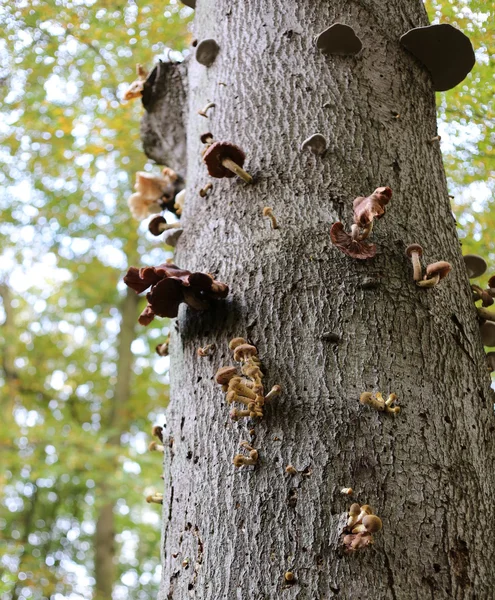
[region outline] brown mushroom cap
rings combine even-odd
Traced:
[[[469,38],[459,30],[448,24],[440,24],[411,29],[400,37],[400,43],[416,57],[430,71],[435,91],[443,91],[453,88],[465,78],[475,64],[475,54]]]
[[[344,229],[342,222],[337,222],[332,225],[330,232],[330,235],[333,246],[334,245],[345,254],[353,258],[361,260],[365,260],[373,258],[376,254],[376,245],[367,243],[361,240],[354,240]]]
[[[336,23],[331,26],[319,34],[316,38],[316,47],[326,54],[345,55],[355,55],[361,50],[362,44],[360,40],[356,35],[352,27],[340,23]]]
[[[220,48],[217,42],[213,39],[205,39],[198,44],[196,48],[196,59],[199,63],[205,65],[203,66],[209,67],[213,64],[219,52]]]
[[[257,356],[258,353],[257,348],[249,344],[241,344],[235,348],[234,353],[234,361],[239,362],[245,358],[251,357],[253,356]]]
[[[236,337],[238,338],[233,338],[229,343],[229,349],[234,350],[240,345],[245,344],[247,344],[247,342],[244,338],[240,337]]]
[[[196,0],[181,0],[183,4],[193,9],[197,8],[196,7]]]
[[[208,132],[201,135],[200,138],[201,143],[205,144],[207,143],[209,139],[213,139],[213,134],[210,132]]]
[[[470,254],[463,256],[464,261],[468,274],[469,279],[475,278],[480,276],[484,274],[487,268],[487,264],[484,258],[478,255]]]
[[[148,226],[148,228],[151,234],[155,236],[159,236],[163,231],[163,229],[159,226],[166,224],[166,221],[164,217],[160,215],[158,215],[149,221]]]
[[[378,516],[374,515],[368,515],[363,518],[362,523],[366,529],[367,532],[372,533],[379,532],[382,528],[382,521]]]
[[[360,514],[361,508],[359,504],[357,503],[353,503],[350,508],[349,511],[349,515],[352,516],[356,516]]]
[[[436,276],[441,280],[446,277],[451,270],[451,266],[448,262],[444,261],[439,261],[426,266],[426,272],[427,278],[431,279]]]
[[[218,369],[215,375],[215,380],[218,384],[223,385],[228,384],[231,379],[238,373],[236,367],[230,366],[225,366],[227,367],[222,367]]]
[[[406,254],[409,258],[414,253],[418,254],[421,258],[423,251],[422,247],[418,244],[410,244],[406,249]]]
[[[480,329],[481,339],[484,346],[495,347],[495,322],[486,320],[481,326]]]
[[[495,371],[495,352],[490,352],[486,354],[486,359],[489,370],[491,372]]]
[[[203,159],[208,169],[209,175],[216,178],[221,178],[225,177],[229,178],[237,176],[236,174],[223,166],[222,161],[227,158],[231,160],[241,167],[243,166],[245,159],[245,154],[241,148],[236,145],[229,142],[214,142],[206,151],[203,157]]]

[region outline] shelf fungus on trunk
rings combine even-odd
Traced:
[[[232,366],[220,367],[215,376],[215,380],[226,394],[226,400],[229,405],[235,402],[243,404],[245,408],[241,410],[234,408],[230,413],[231,419],[235,421],[247,417],[254,418],[263,418],[263,406],[281,393],[281,387],[277,385],[273,386],[269,393],[265,396],[262,382],[263,374],[260,368],[260,363],[256,347],[251,345],[243,338],[234,338],[229,344],[229,348],[234,352],[234,361],[242,363],[241,370],[243,377],[238,376],[237,368]]]
[[[315,41],[317,48],[327,55],[339,55],[341,56],[358,54],[362,48],[362,43],[355,33],[352,27],[348,25],[340,23],[335,23],[316,36]]]
[[[146,267],[140,268],[130,267],[124,279],[125,284],[139,294],[150,288],[146,296],[149,303],[139,317],[138,322],[142,325],[149,325],[153,320],[155,316],[173,318],[177,316],[180,303],[184,303],[197,310],[206,310],[210,305],[211,300],[224,298],[228,295],[229,289],[227,285],[216,280],[212,275],[200,272],[193,273],[182,269],[173,264],[164,263],[155,267]]]
[[[374,219],[380,219],[385,213],[385,208],[392,196],[392,190],[388,187],[378,187],[369,197],[359,197],[355,199],[353,203],[354,213],[354,223],[351,227],[351,235],[346,232],[342,223],[338,222],[333,224],[330,231],[331,241],[337,248],[350,257],[362,260],[373,258],[376,253],[376,246],[365,242],[371,233],[373,226]]]
[[[393,393],[389,395],[388,399],[386,401],[380,392],[363,392],[360,397],[360,404],[367,405],[381,412],[386,412],[396,414],[400,412],[400,406],[393,406],[397,400],[397,395]]]
[[[247,183],[252,183],[254,178],[242,168],[246,157],[244,151],[238,146],[230,142],[224,141],[219,141],[215,142],[211,133],[207,133],[202,135],[200,139],[207,147],[203,152],[203,160],[207,167],[209,175],[216,178],[231,178],[237,175]]]
[[[355,503],[350,506],[348,520],[342,536],[342,541],[347,552],[352,552],[364,549],[374,542],[373,535],[382,529],[382,521],[378,516],[373,514],[372,509],[369,505],[360,506],[359,504]]]

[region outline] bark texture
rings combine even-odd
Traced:
[[[229,299],[200,314],[182,305],[171,339],[171,396],[166,431],[170,440],[165,455],[163,578],[159,599],[258,600],[279,599],[492,599],[495,586],[495,524],[490,520],[493,489],[493,401],[473,304],[450,206],[439,146],[427,143],[436,133],[435,99],[429,74],[399,43],[400,34],[428,22],[421,1],[364,1],[200,0],[194,24],[195,38],[215,38],[222,49],[210,69],[190,60],[187,197],[175,262],[184,268],[211,272],[231,286]],[[234,336],[245,336],[259,348],[267,389],[278,383],[284,390],[259,423],[229,421],[224,395],[213,379],[217,367],[233,364],[227,342]],[[376,224],[370,241],[378,245],[373,261],[354,261],[330,245],[329,226],[340,219],[349,231],[352,220],[352,200],[387,184],[394,192],[385,217]],[[206,200],[197,193],[209,179],[201,160],[199,135],[209,130],[217,140],[233,141],[247,152],[245,168],[256,177],[252,187],[236,179],[215,180]],[[369,503],[384,522],[372,548],[347,556],[338,541],[350,502]],[[364,44],[357,57],[326,56],[316,49],[312,37],[336,21],[351,25]],[[424,264],[443,259],[454,265],[451,275],[433,290],[416,288],[404,249],[415,241],[425,248]],[[361,391],[396,392],[403,410],[395,417],[359,405]],[[241,440],[251,440],[261,455],[257,467],[235,469],[231,462]],[[301,142],[318,131],[328,139],[329,149],[322,158],[300,150]],[[272,206],[281,227],[274,231],[261,215],[264,206]],[[218,351],[210,358],[198,358],[196,349],[215,342]],[[217,104],[207,121],[195,113],[209,99]],[[307,473],[291,476],[284,471],[288,463]],[[338,493],[346,485],[355,489],[353,500]],[[286,570],[295,572],[294,585],[283,582]],[[339,343],[323,339],[337,333]]]
[[[186,148],[187,98],[187,60],[183,63],[173,62],[161,62],[157,64],[147,81],[143,93],[143,105],[146,111],[141,121],[141,133],[144,151],[147,156],[161,165],[166,165],[183,174],[186,170]]]

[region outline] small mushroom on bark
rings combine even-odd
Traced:
[[[476,278],[482,275],[486,272],[487,266],[485,259],[477,255],[469,254],[464,256],[463,257],[464,261],[468,275],[468,279]]]
[[[181,0],[182,3],[187,6],[193,9],[197,8],[196,7],[196,0]]]
[[[453,88],[462,81],[472,69],[475,63],[475,56],[472,44],[467,36],[459,30],[448,24],[439,24],[423,27],[413,28],[400,37],[400,43],[418,59],[430,71],[435,91],[443,91]]]
[[[481,325],[480,329],[481,339],[484,346],[495,347],[495,322],[488,320]]]
[[[325,137],[320,133],[316,133],[311,136],[302,142],[301,147],[301,151],[303,151],[308,148],[312,154],[317,155],[323,155],[327,148],[327,141]]]
[[[151,219],[148,224],[148,228],[151,234],[155,236],[159,236],[164,232],[168,230],[181,228],[179,222],[168,224],[163,216],[159,215]]]
[[[229,142],[212,142],[203,154],[203,159],[207,167],[209,175],[216,178],[221,178],[225,177],[230,178],[237,175],[247,183],[252,183],[253,179],[251,175],[242,169],[245,159],[245,154],[241,148],[234,144]]]
[[[448,262],[444,261],[439,261],[426,266],[426,273],[422,281],[416,281],[416,285],[426,288],[430,288],[435,286],[443,279],[448,275],[451,270],[451,266]]]
[[[163,240],[165,244],[174,248],[176,247],[177,243],[183,232],[183,228],[180,228],[180,224],[177,224],[178,228],[169,230],[165,232],[163,236]]]
[[[255,465],[258,461],[259,456],[258,451],[251,447],[248,442],[243,441],[245,442],[241,442],[240,446],[245,449],[249,452],[249,456],[238,454],[234,457],[233,462],[234,466],[238,468],[244,465]]]
[[[345,232],[343,224],[340,222],[335,222],[331,228],[330,233],[332,244],[334,245],[345,254],[353,258],[360,260],[365,260],[373,258],[376,254],[376,245],[367,243],[359,239],[359,231],[356,225],[355,230],[355,237]]]
[[[148,72],[143,67],[141,64],[136,64],[136,71],[137,79],[131,83],[129,87],[124,94],[123,99],[127,101],[133,99],[143,96],[142,95],[144,84],[148,76]]]
[[[490,373],[491,373],[495,371],[495,352],[490,352],[486,354],[486,360],[488,369]]]
[[[354,55],[360,52],[362,45],[361,41],[356,35],[352,27],[340,23],[336,23],[331,26],[322,32],[315,38],[317,48],[326,54],[345,55]]]
[[[219,52],[220,48],[217,42],[213,39],[207,39],[200,41],[196,48],[196,52],[195,56],[197,61],[207,67],[210,67],[214,62]]]

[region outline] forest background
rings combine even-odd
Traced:
[[[181,60],[190,50],[193,11],[178,1],[19,0],[0,3],[0,165],[0,338],[1,468],[0,475],[0,596],[10,598],[85,600],[94,596],[95,528],[100,513],[110,502],[115,518],[115,551],[117,559],[113,599],[155,599],[160,578],[160,509],[143,501],[148,492],[161,489],[161,459],[147,450],[152,424],[163,422],[167,402],[168,358],[157,356],[153,348],[167,336],[169,321],[159,319],[147,328],[135,327],[135,317],[143,307],[128,295],[121,279],[128,266],[163,263],[172,253],[130,216],[126,201],[133,188],[135,171],[154,169],[142,152],[139,136],[140,101],[122,103],[123,94],[134,77],[136,62],[151,68],[158,58]],[[452,23],[468,34],[476,50],[477,65],[463,83],[450,92],[437,94],[439,130],[452,201],[464,254],[480,253],[491,265],[495,256],[495,206],[495,3],[484,0],[429,0],[425,3],[432,22]]]

